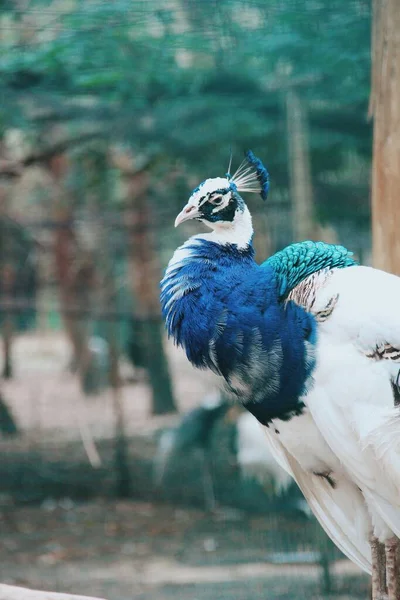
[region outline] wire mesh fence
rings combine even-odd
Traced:
[[[248,198],[255,230],[254,243],[258,262],[295,240],[308,238],[349,245],[361,263],[369,265],[371,252],[369,196],[371,125],[367,117],[370,70],[370,1],[338,0],[334,3],[248,0],[195,1],[41,2],[0,2],[0,310],[2,379],[0,385],[0,580],[6,582],[119,598],[255,599],[366,598],[369,581],[332,545],[308,510],[298,489],[271,460],[254,430],[245,431],[243,411],[209,401],[219,386],[215,376],[192,369],[183,353],[166,340],[159,305],[159,281],[165,265],[178,245],[199,229],[199,224],[175,231],[172,223],[194,187],[207,177],[223,175],[230,158],[239,164],[244,150],[252,147],[270,168],[271,192],[266,202]]]
[[[140,269],[139,263],[132,264],[130,236],[153,233],[151,225],[132,230],[125,224],[115,227],[121,216],[99,215],[99,222],[70,219],[62,228],[48,220],[28,225],[4,219],[6,234],[3,239],[1,308],[3,377],[1,397],[4,410],[0,414],[2,460],[0,464],[1,512],[5,535],[14,541],[22,509],[14,505],[34,505],[40,515],[50,515],[54,526],[61,529],[63,518],[83,526],[80,502],[88,502],[87,511],[116,511],[115,524],[123,540],[110,533],[116,551],[130,543],[141,546],[149,569],[158,565],[151,545],[173,545],[173,558],[193,573],[173,575],[173,565],[168,563],[160,580],[160,599],[178,592],[186,597],[206,598],[217,591],[221,598],[245,598],[251,588],[253,597],[261,597],[271,585],[271,597],[306,598],[340,591],[352,597],[364,597],[366,581],[335,549],[307,509],[294,483],[276,484],[280,476],[269,464],[249,474],[240,464],[239,413],[210,422],[208,443],[199,442],[190,426],[184,433],[186,442],[169,453],[162,481],[157,480],[155,471],[165,436],[178,431],[182,413],[198,410],[205,396],[218,385],[215,378],[193,370],[181,352],[163,338],[178,414],[155,416],[148,360],[152,360],[153,345],[147,346],[148,324],[163,328],[158,312],[136,311],[130,268]],[[89,256],[78,237],[74,240],[74,255],[64,275],[71,278],[66,303],[57,265],[58,233],[94,230],[105,226],[112,241],[108,258],[111,269],[104,277],[103,267],[95,262],[103,248]],[[128,510],[121,497],[136,502],[128,519],[136,521],[136,510],[151,507],[139,539],[127,541],[119,510],[127,517]],[[42,534],[40,564],[53,561],[60,569],[64,559],[57,557],[82,542],[65,540],[65,530],[55,550]],[[157,280],[160,267],[141,275],[148,278],[154,294],[158,294]],[[173,252],[172,244],[158,241],[157,256]],[[6,581],[18,581],[18,567],[8,565]],[[111,346],[115,342],[117,378],[113,380]],[[174,525],[170,531],[164,532],[165,511],[171,511],[168,518]],[[211,507],[206,493],[210,484],[215,497]],[[275,237],[268,247],[276,250],[280,237]],[[46,238],[46,250],[34,242]],[[211,584],[201,570],[210,569]],[[98,593],[95,587],[88,586],[91,593]],[[81,334],[77,345],[76,328]],[[108,586],[115,576],[111,571]]]

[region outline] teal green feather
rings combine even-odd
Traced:
[[[342,246],[329,244],[323,242],[303,241],[305,242],[295,243],[276,253],[260,265],[263,267],[269,267],[274,270],[278,285],[278,292],[281,299],[285,297],[302,281],[307,277],[316,272],[323,269],[342,268],[353,266],[358,263],[352,258],[352,253]]]

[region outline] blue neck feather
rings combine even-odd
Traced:
[[[177,251],[168,268],[162,283],[161,301],[168,332],[185,351],[191,363],[200,368],[209,368],[224,378],[229,388],[262,423],[267,424],[274,418],[286,419],[302,411],[303,405],[300,399],[310,382],[314,364],[313,350],[316,340],[316,324],[314,318],[292,302],[284,303],[280,300],[280,279],[272,265],[259,266],[254,260],[254,251],[251,244],[243,250],[234,245],[223,245],[203,239],[193,238]]]

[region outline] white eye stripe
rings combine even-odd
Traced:
[[[221,190],[217,191],[215,191],[209,194],[208,198],[211,203],[222,201],[228,194],[225,190],[225,193]]]
[[[227,195],[223,196],[223,200],[220,205],[219,203],[212,211],[212,214],[214,214],[224,209],[229,204],[230,200],[230,194],[225,194]]]

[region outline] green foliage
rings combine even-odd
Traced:
[[[369,87],[370,2],[366,0],[333,0],[328,3],[321,0],[207,0],[177,0],[166,4],[155,1],[115,0],[111,2],[92,1],[78,2],[61,15],[52,3],[28,4],[34,9],[46,11],[55,20],[46,27],[55,34],[41,39],[40,32],[28,43],[11,44],[1,53],[0,68],[3,89],[15,95],[52,100],[55,96],[63,101],[89,96],[96,101],[92,111],[106,105],[108,111],[103,117],[107,130],[113,137],[147,154],[160,156],[166,165],[178,159],[188,172],[202,177],[224,173],[231,148],[238,162],[244,150],[250,147],[264,158],[271,173],[272,188],[287,189],[288,165],[286,136],[285,91],[293,85],[307,105],[309,114],[312,169],[315,190],[327,189],[326,174],[343,170],[350,152],[369,160],[372,133],[366,118]],[[367,200],[368,177],[355,178],[339,188],[344,203],[352,198],[353,186]],[[12,122],[13,110],[2,104],[0,123]],[[337,217],[324,202],[319,214],[324,218]],[[90,111],[81,109],[73,118],[88,118]],[[9,10],[16,30],[19,15]],[[65,119],[62,110],[52,118]],[[356,212],[348,218],[357,221]]]

